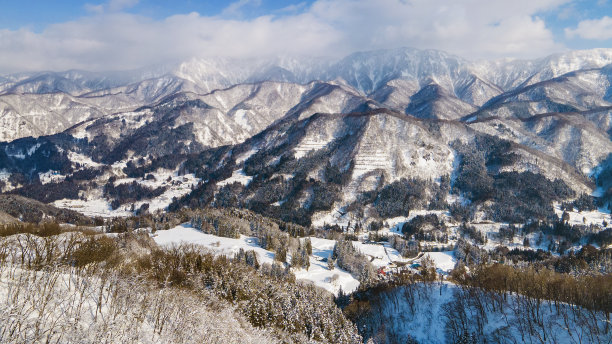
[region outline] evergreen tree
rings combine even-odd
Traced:
[[[306,238],[305,241],[305,246],[306,252],[308,255],[312,255],[312,244],[310,238]]]

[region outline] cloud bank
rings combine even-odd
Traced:
[[[140,15],[127,13],[122,10],[136,4],[136,0],[113,0],[101,5],[89,5],[90,15],[73,21],[50,25],[40,32],[33,32],[27,29],[13,30],[0,30],[0,74],[24,71],[81,69],[90,70],[117,70],[137,68],[149,65],[181,61],[193,57],[221,57],[254,58],[281,55],[296,55],[337,57],[356,51],[402,47],[430,48],[448,51],[468,58],[537,57],[553,52],[563,50],[564,46],[556,42],[551,31],[539,14],[553,10],[569,1],[565,0],[515,0],[511,1],[463,0],[318,0],[308,6],[249,19],[240,19],[239,10],[252,1],[241,0],[230,5],[218,16],[206,16],[196,13],[170,16],[159,20]],[[579,28],[572,34],[581,35],[588,30]]]
[[[593,40],[605,40],[612,39],[612,17],[605,16],[599,19],[587,20],[581,21],[575,29],[565,29],[565,34],[570,38],[580,37],[581,38]]]

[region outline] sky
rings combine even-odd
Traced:
[[[339,58],[353,52],[404,47],[443,50],[471,60],[506,58],[536,58],[573,49],[612,48],[612,0],[296,0],[239,0],[235,1],[157,0],[109,0],[104,2],[67,0],[0,0],[0,75],[28,71],[80,69],[95,71],[132,69],[155,65],[180,62],[194,57],[263,58],[278,56],[301,56]]]

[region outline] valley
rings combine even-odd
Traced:
[[[164,328],[162,318],[185,317],[189,331],[200,334],[217,331],[190,318],[220,316],[227,333],[214,338],[221,343],[233,333],[246,342],[327,343],[519,343],[610,343],[612,236],[612,49],[573,51],[533,60],[470,61],[441,51],[403,48],[361,52],[331,61],[292,58],[244,61],[237,59],[192,59],[173,65],[122,73],[48,72],[5,75],[0,86],[0,276],[38,280],[42,288],[50,277],[61,282],[53,297],[73,290],[63,284],[93,282],[81,292],[107,295],[104,305],[92,297],[83,302],[95,316],[84,317],[73,303],[52,305],[69,309],[76,323],[38,323],[12,341],[41,341],[40,331],[52,333],[71,327],[70,337],[83,335],[76,329],[91,327],[91,340],[101,340],[102,328],[115,328],[123,334],[110,341],[187,342],[178,326]],[[0,302],[0,319],[10,319],[15,332],[31,315],[11,319],[12,305]],[[9,297],[18,286],[28,293],[27,285],[0,279],[0,300]],[[158,309],[127,317],[119,310],[127,304]],[[160,299],[145,294],[176,292],[170,307],[162,308]],[[132,281],[138,288],[133,297],[127,293],[104,294],[107,289],[124,288]],[[121,318],[121,324],[105,322],[107,314]],[[189,315],[180,312],[192,304],[199,304]],[[35,299],[17,297],[24,308]]]

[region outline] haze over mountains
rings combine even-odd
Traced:
[[[501,164],[486,154],[488,172],[492,175],[510,171],[528,171],[565,182],[577,194],[594,192],[596,174],[610,167],[606,161],[612,151],[612,66],[612,49],[574,51],[534,60],[470,61],[439,51],[406,48],[356,53],[334,62],[312,59],[280,58],[273,60],[193,59],[178,65],[120,73],[48,72],[4,76],[0,82],[0,138],[3,142],[0,157],[4,167],[4,191],[19,190],[50,171],[70,180],[73,174],[86,168],[106,166],[122,175],[121,165],[140,166],[142,171],[155,172],[158,160],[175,157],[167,167],[194,173],[206,184],[214,185],[233,175],[283,185],[299,171],[315,182],[305,186],[287,185],[268,204],[306,210],[314,221],[327,218],[335,211],[341,214],[365,192],[372,192],[402,178],[436,179],[457,174],[461,156],[457,143],[472,145],[487,136],[508,144],[500,154],[513,157]],[[331,185],[324,172],[328,165],[347,175],[335,184],[333,195],[323,206],[311,208],[318,181]],[[247,186],[246,199],[257,198],[258,183]],[[194,192],[185,197],[207,203],[201,193]],[[101,187],[111,175],[103,174],[94,178]],[[81,185],[75,195],[87,198],[87,188]],[[290,164],[293,159],[311,163]],[[40,159],[44,156],[51,159],[43,164]],[[13,173],[24,177],[10,179]],[[49,197],[50,202],[64,197]]]

